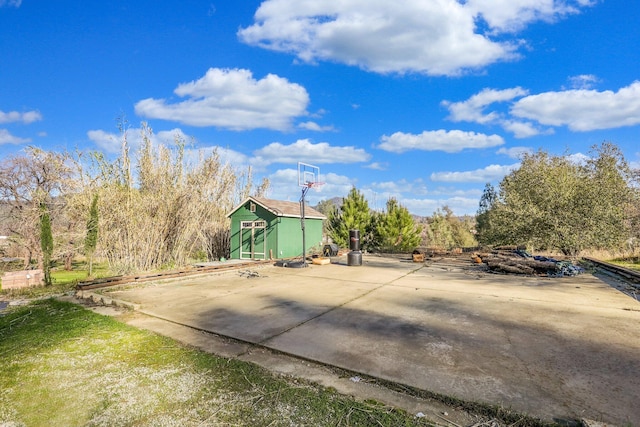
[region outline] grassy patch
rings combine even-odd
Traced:
[[[76,305],[48,299],[12,310],[0,318],[0,425],[53,426],[207,426],[219,425],[304,426],[407,426],[428,425],[424,419],[419,419],[400,411],[373,403],[362,403],[310,383],[277,376],[253,364],[218,357],[183,346],[170,339],[133,328],[108,317],[96,314]]]
[[[81,281],[90,279],[88,275],[88,264],[83,261],[77,261],[72,263],[72,270],[67,271],[60,266],[56,266],[52,271],[52,276],[54,283],[61,284],[75,284]],[[93,266],[93,278],[98,278],[107,277],[111,274],[107,262],[95,262]]]
[[[0,290],[0,294],[7,295],[14,298],[38,298],[58,294],[62,294],[73,290],[78,283],[88,279],[88,268],[85,262],[74,262],[71,270],[68,271],[59,266],[54,266],[51,273],[53,282],[51,286],[46,286],[17,289]],[[110,273],[107,263],[96,263],[94,265],[93,278],[109,277]]]
[[[633,270],[640,271],[640,256],[634,256],[632,257],[621,257],[610,260],[609,262],[616,265],[629,269]]]

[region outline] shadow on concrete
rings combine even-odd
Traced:
[[[619,425],[640,425],[640,413],[637,409],[640,385],[640,311],[621,310],[617,294],[605,303],[599,300],[610,297],[609,287],[593,278],[579,279],[576,283],[563,279],[553,280],[475,274],[457,269],[437,269],[410,262],[392,262],[372,257],[362,266],[336,265],[330,268],[260,270],[256,278],[217,276],[145,289],[129,295],[140,300],[150,314],[192,327],[296,356],[420,389],[510,408],[549,420],[585,417]],[[119,294],[126,299],[126,291]]]
[[[640,320],[638,314],[606,319],[606,325],[577,310],[546,310],[543,304],[529,301],[510,302],[504,301],[461,303],[451,298],[435,297],[423,292],[408,300],[404,295],[395,299],[381,288],[362,298],[340,306],[328,308],[273,296],[263,297],[266,310],[253,313],[227,308],[201,311],[198,323],[212,325],[210,332],[247,340],[234,332],[245,327],[263,329],[250,341],[281,352],[419,388],[470,400],[502,405],[545,419],[591,418],[617,424],[640,425],[640,413],[637,408],[640,386],[640,333],[626,323]],[[291,324],[270,327],[274,318],[303,320]]]

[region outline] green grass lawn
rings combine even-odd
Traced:
[[[237,360],[221,358],[186,347],[170,339],[131,327],[112,318],[96,314],[77,305],[48,299],[12,310],[0,317],[0,425],[23,426],[343,426],[407,426],[428,425],[425,420],[382,405],[362,403],[311,383],[277,376],[255,365]]]

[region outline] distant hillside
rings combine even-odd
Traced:
[[[326,214],[327,213],[322,211],[325,210],[327,206],[333,206],[337,208],[341,207],[343,203],[343,198],[341,197],[333,197],[333,198],[321,201],[319,203],[312,207],[317,210]]]

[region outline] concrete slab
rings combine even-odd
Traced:
[[[640,389],[640,304],[591,275],[558,279],[492,275],[473,270],[418,264],[405,260],[365,256],[364,266],[348,266],[344,263],[294,269],[269,266],[253,269],[251,274],[232,272],[173,281],[109,292],[111,297],[140,304],[142,312],[173,322],[267,347],[277,351],[400,383],[469,400],[501,405],[548,420],[589,418],[616,424],[640,425],[640,413],[637,409]]]

